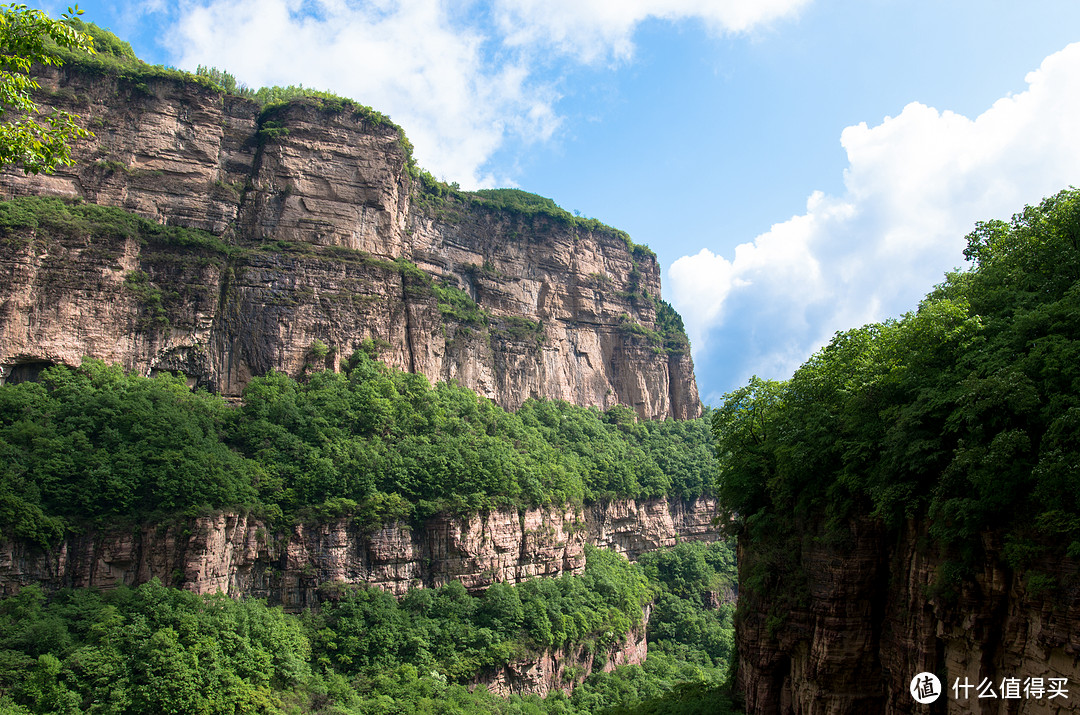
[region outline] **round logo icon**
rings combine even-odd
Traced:
[[[915,701],[921,704],[926,704],[935,702],[941,694],[941,683],[937,676],[931,673],[923,672],[916,675],[912,680],[910,684],[910,692]]]

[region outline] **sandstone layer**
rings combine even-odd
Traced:
[[[840,715],[930,713],[978,713],[982,715],[1055,714],[1080,711],[1080,559],[1044,560],[1022,575],[1002,564],[1003,543],[995,534],[983,535],[983,566],[953,590],[937,588],[945,561],[922,528],[909,523],[898,536],[871,519],[852,521],[848,541],[842,546],[830,546],[810,538],[804,539],[797,559],[807,586],[804,603],[778,614],[772,603],[747,590],[745,565],[751,545],[740,545],[741,603],[737,621],[738,681],[749,714]],[[917,704],[908,690],[913,677],[922,671],[938,674],[945,692],[932,704]],[[1022,684],[1028,679],[1065,679],[1067,697],[1027,697]],[[1020,697],[1002,698],[1005,678],[1017,678]],[[979,698],[977,687],[988,677],[997,696]],[[1029,577],[1037,571],[1058,585],[1047,589]],[[969,691],[952,691],[956,683],[973,685]]]
[[[616,550],[632,559],[647,551],[674,545],[680,540],[715,540],[719,534],[713,524],[715,500],[704,497],[692,501],[659,499],[595,504],[578,511],[547,508],[493,511],[467,518],[439,515],[418,525],[393,523],[374,530],[347,517],[319,524],[300,524],[288,530],[273,530],[253,516],[227,513],[132,529],[90,531],[69,536],[62,544],[46,551],[26,542],[0,541],[0,596],[16,593],[22,586],[37,583],[49,590],[67,587],[111,588],[120,584],[135,585],[154,579],[199,593],[223,592],[231,596],[257,596],[295,611],[332,597],[341,584],[370,584],[402,596],[410,587],[437,587],[456,579],[473,592],[497,582],[515,583],[535,577],[579,573],[584,569],[586,543]]]
[[[0,175],[4,196],[57,196],[122,208],[162,224],[205,230],[221,238],[222,247],[148,245],[133,241],[32,230],[0,240],[0,379],[19,379],[46,364],[77,364],[88,355],[147,375],[161,369],[186,374],[191,382],[236,397],[251,377],[274,369],[298,376],[312,364],[312,345],[323,344],[332,350],[324,365],[332,368],[363,344],[375,346],[386,364],[439,380],[454,380],[510,409],[535,396],[606,408],[623,403],[645,418],[695,418],[701,410],[689,352],[665,346],[658,331],[659,267],[652,253],[635,249],[618,231],[549,215],[499,209],[462,195],[432,196],[413,176],[399,129],[348,105],[302,100],[262,113],[255,103],[174,78],[124,79],[69,67],[43,75],[40,103],[77,113],[96,136],[75,148],[76,165],[47,176]],[[478,307],[470,316],[454,310],[436,295],[437,289],[461,292]]]

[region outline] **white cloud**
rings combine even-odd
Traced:
[[[495,13],[497,21],[506,34],[508,45],[543,45],[586,62],[593,62],[611,56],[618,60],[629,59],[633,50],[633,33],[638,25],[649,18],[667,21],[702,20],[714,33],[745,32],[757,26],[792,15],[810,0],[495,0]]]
[[[555,106],[559,96],[551,80],[538,79],[538,70],[552,54],[575,61],[603,56],[629,57],[633,32],[641,21],[650,17],[668,20],[699,18],[717,31],[740,31],[787,14],[810,0],[583,0],[460,2],[445,0],[199,0],[179,7],[168,38],[177,65],[191,70],[200,63],[227,70],[250,86],[300,84],[348,96],[387,114],[404,128],[415,146],[418,162],[438,176],[470,188],[510,183],[510,178],[485,172],[486,163],[510,136],[528,143],[550,139],[561,123]]]
[[[487,39],[477,28],[450,14],[447,5],[437,0],[411,0],[346,3],[339,0],[319,0],[301,3],[294,0],[214,0],[182,9],[171,39],[178,65],[189,68],[201,63],[226,69],[250,86],[299,84],[348,96],[388,114],[404,128],[415,146],[419,163],[437,175],[470,186],[489,185],[507,178],[484,174],[481,168],[510,133],[528,140],[548,139],[560,123],[552,107],[557,97],[551,87],[533,81],[527,67],[514,57],[495,67],[486,62],[484,48]]]
[[[963,263],[964,237],[978,220],[1009,217],[1013,213],[1080,180],[1080,138],[1074,117],[1080,116],[1080,42],[1046,58],[1039,69],[1026,75],[1027,91],[1000,99],[975,119],[913,103],[871,128],[864,123],[844,129],[840,139],[848,158],[843,196],[832,197],[816,192],[809,199],[805,213],[778,224],[749,243],[738,246],[730,260],[706,250],[679,259],[670,266],[668,286],[674,306],[683,314],[699,360],[726,348],[718,342],[735,340],[746,353],[734,381],[740,383],[753,373],[783,378],[834,332],[906,312],[949,270]],[[754,307],[753,323],[742,320],[746,306]]]

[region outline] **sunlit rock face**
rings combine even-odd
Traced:
[[[77,164],[49,176],[0,175],[3,194],[61,196],[126,209],[159,223],[210,231],[223,245],[159,246],[107,235],[91,237],[30,229],[0,242],[0,378],[29,363],[77,364],[88,355],[146,374],[162,370],[185,373],[191,382],[235,398],[250,378],[274,369],[296,376],[311,368],[334,368],[365,341],[391,366],[464,385],[510,409],[535,396],[604,408],[623,403],[645,418],[696,418],[701,408],[689,353],[665,350],[657,341],[655,299],[660,297],[659,265],[650,254],[632,251],[619,234],[606,228],[587,229],[548,216],[520,214],[465,201],[429,202],[411,177],[398,129],[353,111],[300,101],[261,117],[256,104],[183,81],[163,79],[137,83],[64,69],[42,77],[41,103],[78,113],[96,136],[76,147]],[[464,291],[479,307],[471,318],[440,307],[432,282]],[[146,285],[162,297],[153,307],[131,284],[132,275],[146,275]],[[332,351],[313,363],[311,348],[318,340]]]
[[[137,529],[98,530],[72,535],[48,551],[27,542],[0,541],[0,595],[12,595],[25,585],[37,583],[49,590],[67,587],[111,588],[120,584],[135,585],[154,579],[196,592],[261,597],[294,611],[317,604],[339,585],[372,584],[399,596],[413,587],[437,587],[454,580],[477,592],[497,582],[517,583],[534,577],[581,573],[585,567],[585,544],[613,549],[633,559],[646,552],[688,540],[712,541],[718,538],[713,497],[690,499],[619,500],[585,506],[581,509],[545,508],[496,510],[467,517],[440,515],[418,524],[392,523],[373,528],[350,517],[297,525],[287,530],[274,530],[253,516],[233,512],[187,519],[165,525],[149,524]]]

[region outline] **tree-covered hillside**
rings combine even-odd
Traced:
[[[439,511],[466,513],[495,507],[573,504],[618,497],[693,496],[712,491],[715,460],[706,420],[639,422],[629,408],[618,407],[602,412],[555,401],[531,400],[513,414],[461,387],[443,383],[432,387],[424,377],[388,369],[361,351],[351,358],[342,372],[318,371],[301,382],[275,372],[252,380],[235,410],[215,395],[190,391],[183,380],[166,375],[145,379],[89,359],[79,368],[57,367],[43,371],[40,381],[0,387],[0,527],[6,535],[48,544],[88,523],[160,518],[212,509],[249,508],[273,519],[335,517],[354,513],[371,523],[425,517]]]
[[[66,714],[317,713],[332,715],[411,713],[499,713],[521,715],[657,712],[726,713],[729,705],[720,689],[731,650],[731,606],[703,609],[705,596],[734,578],[732,552],[725,543],[684,544],[668,552],[651,554],[641,568],[609,552],[590,550],[585,575],[536,580],[513,587],[501,585],[473,597],[458,584],[411,591],[400,602],[378,589],[343,589],[320,610],[291,616],[258,600],[199,596],[152,582],[133,589],[64,591],[47,598],[37,587],[0,601],[0,713]],[[658,597],[648,632],[651,653],[645,664],[592,675],[570,695],[497,697],[469,684],[510,662],[522,662],[551,647],[604,658],[608,648],[622,642],[643,617],[642,605]]]
[[[895,530],[910,518],[926,519],[931,537],[948,558],[935,586],[939,594],[967,576],[972,565],[988,558],[1003,558],[1012,568],[1026,571],[1029,588],[1069,588],[1029,568],[1041,554],[1080,556],[1080,191],[1071,188],[1005,221],[981,222],[967,240],[972,269],[951,274],[914,311],[901,318],[840,333],[785,383],[756,380],[731,394],[713,417],[720,458],[719,496],[740,530],[759,546],[748,590],[775,589],[798,599],[798,580],[792,548],[783,545],[802,532],[843,543],[850,518],[871,513]],[[984,554],[979,534],[987,530],[1006,535],[1003,554]]]

